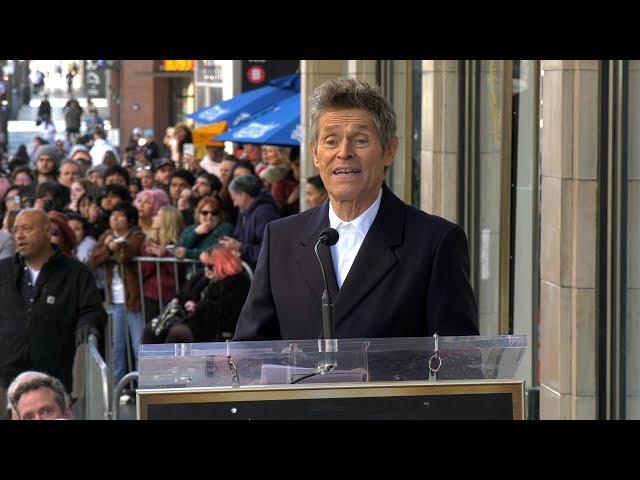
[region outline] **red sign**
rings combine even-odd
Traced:
[[[255,65],[250,67],[247,71],[247,77],[248,81],[254,84],[259,84],[264,82],[266,75],[265,69],[259,65]]]

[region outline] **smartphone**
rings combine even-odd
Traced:
[[[194,144],[192,143],[185,143],[183,146],[183,156],[190,155],[192,158],[194,155]]]

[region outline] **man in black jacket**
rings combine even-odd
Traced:
[[[75,259],[62,254],[50,241],[51,226],[49,218],[43,210],[27,209],[17,215],[13,229],[17,253],[14,257],[0,260],[0,297],[2,304],[0,311],[0,390],[5,391],[12,380],[20,373],[27,370],[43,371],[62,380],[68,392],[72,390],[72,369],[76,346],[85,341],[91,332],[101,338],[106,321],[106,316],[94,278],[87,266]],[[1,405],[0,413],[5,411],[5,405]]]
[[[339,241],[333,246],[320,245],[318,251],[324,261],[334,308],[336,338],[418,337],[434,335],[478,335],[478,317],[475,297],[469,281],[469,256],[466,235],[458,225],[405,204],[384,183],[384,176],[393,162],[398,144],[395,115],[387,100],[367,84],[348,76],[323,83],[312,95],[310,102],[311,152],[329,196],[329,201],[318,207],[268,224],[250,291],[237,325],[234,340],[309,339],[321,337],[323,329],[321,312],[323,280],[313,248],[321,232],[329,226],[339,231]]]

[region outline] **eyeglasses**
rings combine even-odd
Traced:
[[[219,212],[217,211],[206,211],[204,210],[199,213],[202,215],[218,215]]]

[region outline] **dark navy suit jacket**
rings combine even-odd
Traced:
[[[336,338],[363,338],[431,336],[436,332],[441,336],[478,334],[478,318],[476,300],[469,281],[469,256],[466,235],[458,225],[405,204],[384,185],[379,211],[340,290],[338,288],[329,246],[320,245],[319,250],[326,266],[330,292],[333,300]],[[322,337],[321,297],[324,287],[320,268],[313,249],[319,234],[329,224],[327,200],[323,205],[296,215],[271,222],[266,229],[250,292],[240,315],[233,340],[238,341],[291,339],[314,339]]]

